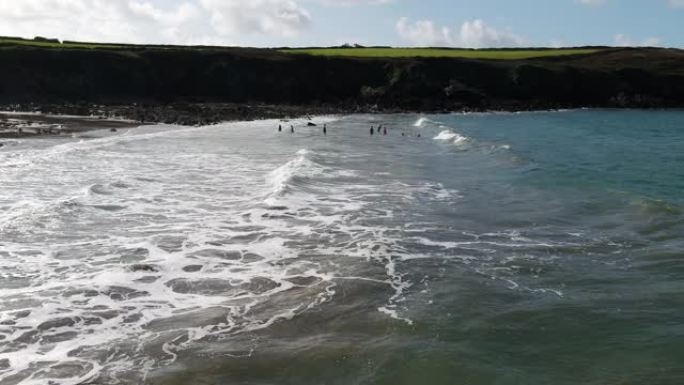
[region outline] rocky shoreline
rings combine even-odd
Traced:
[[[457,111],[437,108],[428,108],[420,110],[380,107],[376,105],[327,105],[305,106],[225,103],[125,104],[111,105],[80,103],[49,103],[45,104],[33,103],[0,105],[0,138],[27,138],[31,137],[69,135],[86,131],[106,129],[112,131],[147,124],[170,124],[188,126],[198,126],[215,124],[230,121],[248,121],[268,119],[297,119],[323,115],[334,115],[360,113],[429,113],[508,112],[570,109],[581,107],[551,104],[547,105],[501,105],[496,108],[463,108]]]
[[[130,104],[112,105],[77,103],[47,104],[33,103],[0,105],[0,137],[6,137],[22,128],[24,136],[31,136],[37,134],[57,134],[78,131],[73,125],[75,120],[102,128],[146,124],[171,124],[189,126],[198,126],[215,124],[230,121],[248,121],[270,119],[294,119],[314,116],[362,113],[370,114],[377,113],[406,113],[503,112],[554,110],[578,107],[557,105],[521,105],[499,106],[495,108],[463,108],[456,110],[434,107],[419,110],[395,107],[391,108],[374,105],[353,104],[331,105],[282,105],[219,103]],[[59,122],[68,118],[72,124],[67,127]]]
[[[3,131],[16,131],[20,128],[25,128],[25,133],[56,133],[65,130],[59,127],[59,117],[79,117],[92,123],[96,121],[98,126],[107,125],[154,124],[159,123],[192,126],[208,125],[228,121],[246,121],[266,119],[291,119],[317,115],[363,112],[370,112],[370,109],[323,106],[306,106],[254,105],[227,103],[181,103],[161,105],[155,104],[106,105],[96,104],[43,104],[30,103],[26,104],[13,104],[0,106],[0,137]]]
[[[247,121],[269,119],[284,119],[310,118],[313,116],[349,113],[372,112],[371,109],[355,108],[345,108],[326,106],[289,106],[267,105],[248,105],[229,103],[180,103],[163,105],[145,104],[111,105],[78,103],[50,104],[27,103],[19,104],[0,105],[0,139],[9,139],[69,135],[95,130],[109,130],[116,133],[119,129],[134,127],[146,124],[171,124],[189,126],[198,126],[215,124],[228,121]]]

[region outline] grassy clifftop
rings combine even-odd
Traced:
[[[606,50],[608,47],[558,48],[536,48],[478,49],[432,48],[403,48],[381,47],[329,47],[327,48],[297,48],[265,49],[261,51],[270,51],[291,54],[301,54],[319,56],[350,57],[363,58],[405,58],[426,57],[486,59],[493,59],[510,60],[575,55],[584,55]],[[190,51],[228,49],[236,49],[233,47],[154,45],[117,44],[62,41],[38,37],[31,39],[27,39],[15,37],[0,37],[0,47],[14,47],[18,46],[46,48],[81,49],[182,49]]]
[[[418,57],[441,58],[459,58],[505,60],[514,60],[573,55],[584,55],[598,52],[604,49],[597,48],[551,49],[460,49],[438,48],[400,48],[371,47],[367,48],[315,48],[293,49],[282,49],[281,52],[295,54],[303,54],[319,56],[382,58],[414,58]]]

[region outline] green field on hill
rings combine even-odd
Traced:
[[[575,55],[594,53],[603,50],[599,48],[534,49],[477,49],[421,48],[358,47],[354,48],[336,47],[334,48],[286,48],[278,49],[277,52],[292,54],[303,54],[319,56],[379,58],[444,57],[480,59],[489,59],[510,60]],[[0,37],[0,47],[25,46],[48,48],[110,49],[139,48],[180,49],[233,49],[237,47],[210,47],[190,46],[156,45],[116,44],[77,42],[68,41],[62,42],[55,39],[46,39],[42,38],[28,39],[9,37]],[[269,49],[258,50],[268,53]]]
[[[311,49],[287,49],[279,50],[282,52],[296,54],[304,54],[320,56],[372,57],[383,58],[414,57],[447,57],[481,59],[493,59],[508,60],[573,55],[588,54],[600,51],[600,49],[505,49],[498,50],[494,49],[475,50],[463,49],[434,48],[315,48]]]
[[[5,37],[0,37],[0,46],[28,46],[50,48],[82,48],[86,49],[103,48],[123,48],[123,45],[109,44],[91,43],[69,42],[61,42],[49,39],[40,40]]]

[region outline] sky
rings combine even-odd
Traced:
[[[412,46],[443,46],[472,48],[541,46],[548,47],[598,45],[627,46],[660,46],[684,48],[684,0],[0,0],[0,35],[30,38],[40,36],[69,40],[105,42],[278,47],[334,46],[346,43],[367,45]]]

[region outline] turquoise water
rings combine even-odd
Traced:
[[[683,198],[684,183],[683,152],[684,144],[682,112],[604,111],[570,111],[557,113],[530,113],[517,115],[486,115],[463,117],[449,117],[446,121],[455,123],[463,133],[486,141],[510,143],[515,150],[534,165],[528,169],[522,183],[538,183],[542,188],[561,187],[608,191],[612,193],[623,193],[645,198],[681,203]]]
[[[0,295],[0,383],[195,384],[288,384],[667,385],[684,382],[684,111],[584,111],[509,114],[399,115],[359,115],[315,119],[327,125],[328,135],[302,121],[232,123],[206,127],[146,126],[122,133],[95,132],[84,138],[15,142],[0,148]],[[388,127],[387,135],[369,135],[369,125]]]

